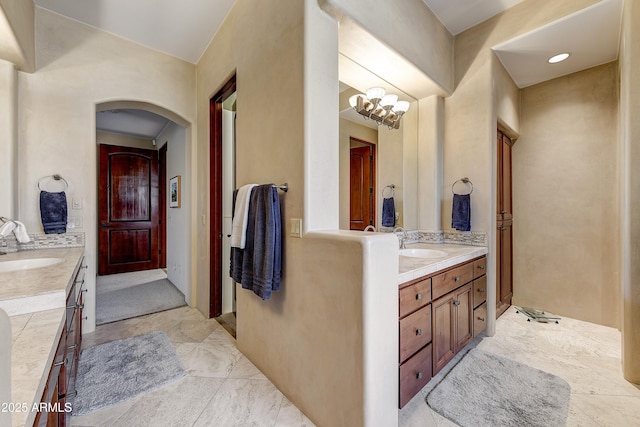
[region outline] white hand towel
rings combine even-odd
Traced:
[[[31,240],[27,232],[26,227],[22,222],[18,221],[14,221],[17,227],[13,231],[16,238],[20,243],[27,243],[31,241]]]
[[[246,233],[248,218],[248,213],[251,191],[258,184],[248,184],[241,187],[238,191],[236,198],[235,209],[232,224],[231,243],[231,247],[243,249],[245,248],[246,240]]]
[[[7,236],[16,228],[16,224],[12,221],[7,221],[1,226],[0,227],[0,236],[6,237]]]

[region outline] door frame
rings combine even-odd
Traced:
[[[159,164],[159,222],[158,226],[159,240],[159,268],[167,268],[167,244],[166,240],[167,236],[166,222],[167,214],[167,201],[166,196],[167,182],[166,178],[167,166],[167,161],[168,141],[158,150]]]
[[[222,169],[223,165],[222,146],[222,116],[223,102],[236,91],[236,75],[234,74],[210,100],[210,157],[209,161],[210,175],[209,187],[210,191],[210,204],[209,208],[210,218],[210,284],[209,319],[221,315],[222,307],[222,264],[223,229],[222,190]]]

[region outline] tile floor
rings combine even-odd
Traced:
[[[161,389],[85,416],[72,418],[73,426],[243,426],[314,426],[311,422],[257,370],[253,364],[236,349],[234,339],[213,319],[205,319],[196,309],[185,307],[101,326],[95,332],[84,336],[83,347],[163,329],[172,341],[187,371],[186,377]],[[529,322],[512,307],[498,320],[496,336],[475,340],[469,345],[513,359],[564,378],[572,388],[567,426],[640,426],[640,388],[624,381],[620,366],[620,335],[617,330],[570,319],[562,319],[558,325]],[[453,424],[430,409],[424,401],[426,395],[446,372],[441,372],[399,412],[399,426],[404,427],[449,426]]]

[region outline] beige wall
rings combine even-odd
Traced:
[[[18,216],[26,225],[29,232],[41,232],[36,182],[38,178],[59,172],[69,183],[67,197],[80,197],[84,203],[82,212],[86,233],[87,275],[88,293],[85,307],[89,320],[84,323],[84,332],[91,332],[94,328],[96,253],[97,242],[95,233],[97,217],[97,151],[95,122],[96,104],[108,101],[121,100],[136,101],[157,105],[174,112],[188,122],[195,123],[195,67],[191,64],[151,50],[37,7],[36,12],[37,71],[32,74],[19,73],[19,148],[18,181],[20,186]]]
[[[36,61],[35,54],[35,45],[34,16],[35,10],[33,1],[0,0],[0,59],[6,60],[16,65],[16,67],[22,71],[31,72],[35,71],[35,65]]]
[[[640,29],[637,24],[640,20],[640,7],[636,1],[626,1],[624,5],[623,24],[619,61],[620,89],[620,131],[621,147],[619,156],[620,166],[621,200],[621,222],[622,258],[620,263],[622,280],[622,307],[623,311],[622,326],[622,347],[623,372],[626,379],[635,383],[640,384],[640,305],[640,250],[637,243],[640,238],[640,172],[637,167],[640,162],[640,152],[638,144],[640,140],[640,123],[637,118],[640,114],[640,82],[637,77],[640,72]]]
[[[519,117],[518,103],[514,96],[513,83],[506,82],[507,75],[500,68],[491,47],[549,23],[592,4],[598,0],[577,0],[558,2],[550,2],[546,0],[527,0],[484,22],[460,34],[455,37],[454,76],[455,93],[445,100],[445,132],[442,213],[442,229],[450,229],[452,196],[450,188],[453,182],[465,176],[470,178],[474,185],[471,225],[472,231],[487,231],[489,248],[487,277],[488,281],[487,297],[490,301],[495,299],[495,255],[496,169],[495,141],[498,122]],[[495,307],[488,305],[488,331],[491,335],[495,329]],[[511,99],[507,101],[500,98],[505,95]],[[518,126],[514,119],[511,126]],[[516,133],[520,129],[510,129]]]
[[[0,170],[0,182],[4,183],[0,188],[0,216],[14,218],[17,214],[18,196],[18,183],[17,179],[18,165],[17,145],[18,141],[18,124],[17,109],[18,105],[17,88],[17,72],[15,66],[11,63],[0,60],[0,94],[4,94],[0,99],[0,151],[4,159],[3,166]]]
[[[380,0],[318,0],[323,8],[340,19],[344,17],[355,22],[376,39],[396,52],[402,58],[415,66],[445,92],[450,93],[453,88],[453,38],[449,32],[422,0],[406,0],[399,5],[395,2]],[[391,83],[401,88],[410,88],[411,82],[401,83],[390,79]],[[386,77],[385,72],[371,68],[377,74]],[[359,57],[357,62],[365,65],[363,58]],[[375,58],[371,58],[371,64],[375,64]],[[389,73],[392,79],[396,77]],[[400,27],[404,31],[397,31]]]
[[[337,23],[320,10],[316,0],[256,2],[249,0],[238,0],[197,66],[198,146],[194,154],[199,171],[196,192],[198,238],[194,263],[198,263],[197,304],[201,311],[208,313],[209,271],[208,153],[209,99],[235,71],[237,78],[236,186],[248,183],[289,182],[289,192],[280,196],[285,228],[291,218],[303,218],[305,233],[302,240],[285,235],[281,289],[265,302],[247,290],[239,290],[237,296],[237,340],[239,349],[269,377],[283,393],[318,425],[354,426],[359,425],[393,426],[397,421],[397,304],[388,304],[389,299],[397,298],[396,286],[384,287],[395,280],[397,269],[397,240],[393,235],[375,236],[349,232],[308,232],[315,229],[338,229],[339,192],[338,71]],[[286,110],[263,107],[277,100]],[[380,262],[379,255],[391,259],[390,263]]]
[[[151,139],[112,133],[111,132],[97,131],[96,134],[96,144],[103,144],[120,146],[138,148],[153,150],[160,148],[154,145]]]
[[[513,164],[514,305],[536,307],[559,315],[615,327],[620,327],[620,300],[618,203],[617,62],[601,66],[526,88],[522,92],[520,137],[512,148]]]

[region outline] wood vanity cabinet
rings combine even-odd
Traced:
[[[432,378],[432,362],[431,339],[432,334],[431,311],[431,278],[422,278],[401,285],[399,292],[399,334],[400,338],[399,343],[399,407],[401,408]]]
[[[402,408],[443,367],[476,335],[482,331],[486,322],[486,256],[482,257],[454,266],[446,270],[399,285],[399,407]],[[476,322],[476,317],[483,317],[483,322]],[[482,316],[483,306],[485,312]]]
[[[78,362],[81,348],[83,311],[85,284],[84,276],[86,269],[84,262],[84,257],[82,257],[75,269],[72,284],[66,299],[66,308],[63,329],[41,401],[44,409],[38,413],[35,419],[34,426],[45,426],[49,427],[66,426],[72,413],[64,409],[71,409],[76,393],[76,382]]]
[[[486,285],[486,257],[483,257],[474,261],[473,301],[473,336],[476,336],[486,329],[487,319]]]

